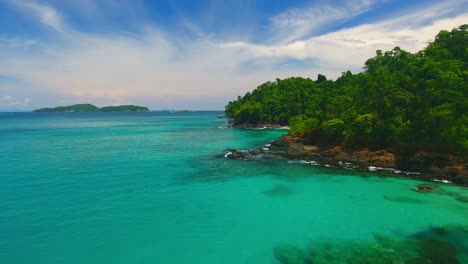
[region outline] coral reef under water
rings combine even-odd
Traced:
[[[458,264],[467,263],[468,259],[468,226],[449,226],[445,227],[434,227],[427,230],[398,239],[375,234],[374,239],[366,241],[331,240],[323,239],[315,241],[310,241],[306,247],[302,248],[292,245],[281,245],[273,249],[274,256],[279,263],[286,264],[402,264]]]

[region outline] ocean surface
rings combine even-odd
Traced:
[[[408,254],[421,264],[430,259],[435,263],[468,263],[468,188],[444,184],[435,184],[439,189],[433,193],[419,193],[411,189],[422,182],[410,179],[382,177],[371,173],[356,172],[281,161],[252,161],[230,160],[224,158],[227,148],[259,148],[288,131],[282,130],[255,130],[223,129],[226,120],[215,117],[222,112],[193,112],[183,113],[154,112],[146,113],[0,113],[0,263],[72,263],[189,263],[193,264],[204,263],[313,263],[354,263],[403,263]],[[359,262],[359,257],[368,260]],[[385,262],[386,257],[394,262]]]

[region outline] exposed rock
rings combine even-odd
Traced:
[[[441,182],[448,183],[454,183],[468,186],[468,163],[460,161],[452,155],[448,154],[424,152],[424,151],[415,152],[390,149],[371,150],[363,148],[359,149],[350,149],[340,145],[332,146],[322,146],[305,144],[301,138],[288,135],[286,135],[268,144],[264,148],[249,150],[241,150],[229,149],[225,157],[232,159],[239,159],[246,160],[263,158],[276,160],[280,159],[304,161],[312,161],[316,164],[326,164],[325,167],[336,167],[354,170],[359,170],[370,171],[389,175],[394,174],[410,176],[423,180],[434,181],[434,178]]]
[[[226,153],[225,157],[231,159],[247,159],[249,156],[250,155],[248,151],[244,150],[230,149],[228,149],[228,153]]]
[[[418,192],[424,193],[428,193],[433,192],[438,190],[437,186],[426,184],[420,184],[416,186],[412,189]]]
[[[224,157],[229,159],[250,160],[257,160],[263,158],[263,155],[267,153],[269,151],[262,149],[243,150],[241,149],[228,149],[226,155],[225,153]],[[270,155],[267,155],[268,158],[272,158],[270,153]]]
[[[261,149],[252,149],[254,150],[250,150],[249,153],[253,155],[259,155],[263,153],[263,150]]]
[[[331,167],[342,167],[350,169],[354,169],[377,171],[381,172],[411,175],[420,179],[429,180],[433,180],[435,175],[442,182],[454,183],[464,185],[468,185],[468,163],[460,161],[454,155],[439,153],[433,153],[425,151],[412,151],[393,149],[388,149],[372,150],[364,148],[358,149],[348,149],[341,145],[331,146],[308,145],[303,142],[301,138],[285,135],[272,143],[270,151],[277,153],[287,159],[294,160],[316,161],[322,164],[327,164]],[[352,164],[352,166],[344,166],[344,164]],[[372,170],[370,168],[376,168]]]

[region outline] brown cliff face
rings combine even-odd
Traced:
[[[365,148],[355,149],[348,149],[340,145],[332,146],[326,146],[308,145],[302,142],[301,138],[286,135],[272,143],[271,149],[283,154],[287,159],[306,160],[313,160],[323,164],[328,164],[334,166],[342,166],[346,163],[350,163],[361,169],[367,169],[373,167],[377,167],[388,168],[401,171],[417,172],[418,174],[414,173],[415,177],[426,179],[432,179],[447,180],[454,183],[468,186],[468,164],[459,160],[453,155],[449,154],[421,151],[403,151],[394,149],[370,150]]]

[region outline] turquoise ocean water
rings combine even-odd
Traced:
[[[28,113],[0,114],[0,263],[259,263],[278,263],[282,258],[281,246],[292,252],[315,246],[317,256],[330,249],[323,263],[337,263],[348,254],[347,250],[364,245],[376,245],[378,238],[399,241],[416,237],[422,233],[436,236],[442,233],[454,238],[446,251],[454,250],[459,263],[467,263],[468,237],[468,190],[462,187],[440,184],[441,192],[424,194],[410,190],[420,182],[408,179],[384,178],[377,175],[317,167],[280,161],[240,161],[223,159],[227,148],[258,148],[283,134],[285,130],[258,130],[219,129],[226,120],[217,118],[218,112],[156,113]],[[376,260],[368,263],[384,263]]]

